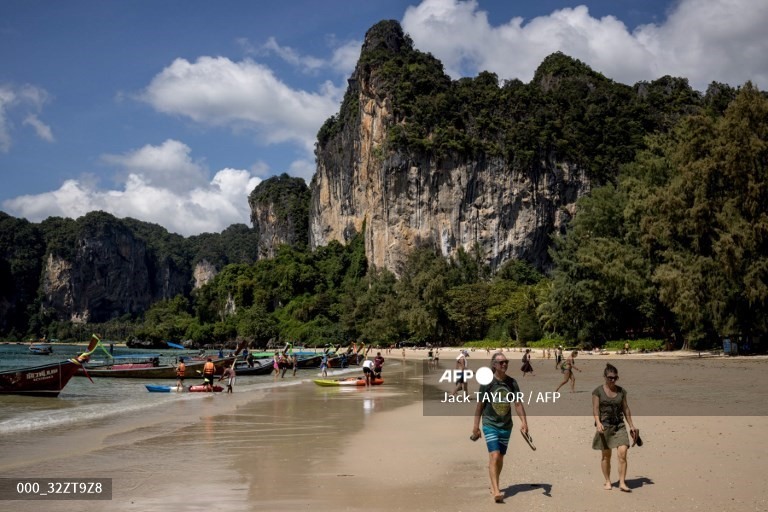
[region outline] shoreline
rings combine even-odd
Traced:
[[[645,446],[630,448],[627,480],[633,494],[603,491],[598,453],[590,448],[594,431],[590,411],[590,392],[599,381],[604,357],[583,358],[584,373],[577,375],[576,393],[565,393],[562,399],[576,411],[542,415],[529,406],[528,422],[537,450],[531,451],[517,432],[513,432],[500,483],[507,497],[503,505],[492,503],[487,473],[487,452],[483,440],[470,442],[472,415],[427,415],[421,398],[425,381],[419,362],[427,351],[406,351],[408,362],[385,352],[385,385],[369,389],[320,388],[304,378],[299,384],[247,392],[239,379],[233,396],[208,396],[174,403],[148,417],[97,423],[88,428],[103,432],[91,445],[82,431],[56,432],[40,445],[71,442],[67,452],[77,453],[79,447],[88,448],[78,457],[37,458],[21,443],[4,445],[5,454],[23,462],[3,471],[5,477],[57,477],[94,476],[113,477],[114,487],[110,509],[129,512],[189,511],[224,507],[233,511],[306,509],[324,511],[498,510],[502,507],[523,507],[535,511],[585,511],[603,507],[640,511],[746,511],[767,509],[768,493],[762,481],[768,455],[768,415],[734,416],[726,412],[703,415],[635,415],[635,425],[642,430]],[[763,399],[759,378],[768,368],[764,359],[745,358],[747,362],[727,358],[660,358],[619,367],[634,412],[651,397],[675,411],[681,398],[657,383],[690,381],[694,388],[711,381],[707,394],[712,401],[733,401],[732,393],[746,402]],[[536,377],[524,379],[511,371],[523,390],[554,387],[560,380],[559,372],[535,359]],[[67,511],[67,502],[16,501],[16,511]],[[104,510],[101,502],[79,501],[81,511]],[[453,368],[453,357],[441,350],[441,371]],[[485,355],[474,352],[469,361],[487,362]],[[755,385],[744,389],[744,380]]]

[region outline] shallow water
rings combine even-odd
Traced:
[[[123,379],[95,379],[95,385],[82,378],[71,381],[59,399],[35,399],[31,397],[2,397],[2,411],[15,411],[0,421],[0,474],[4,477],[68,478],[97,476],[114,479],[112,505],[131,511],[132,501],[141,500],[141,510],[164,510],[178,499],[183,510],[199,510],[231,501],[241,507],[265,491],[278,495],[294,493],[304,485],[314,485],[320,467],[343,447],[345,438],[362,429],[373,414],[413,403],[421,398],[421,383],[416,365],[390,360],[385,366],[385,385],[370,388],[331,388],[315,386],[310,379],[319,377],[318,370],[306,370],[276,381],[270,376],[238,376],[234,394],[176,393],[147,393],[142,383]],[[202,496],[191,505],[175,495],[179,485],[189,486],[191,477],[195,489],[204,492],[212,482],[219,482],[215,495]],[[276,475],[284,473],[290,467],[292,488],[286,488]],[[66,510],[66,502],[46,501],[45,510]],[[41,510],[31,501],[19,502],[20,510]],[[362,373],[359,368],[330,372],[330,376]],[[98,502],[79,502],[84,510],[100,510]],[[221,498],[221,485],[227,486],[227,497]]]

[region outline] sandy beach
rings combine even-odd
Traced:
[[[0,439],[0,475],[5,478],[107,477],[113,480],[113,501],[9,501],[16,511],[105,510],[133,511],[260,510],[490,510],[509,509],[575,511],[614,508],[631,511],[768,510],[768,495],[762,475],[768,467],[768,423],[764,395],[768,360],[761,358],[698,358],[693,354],[634,356],[579,356],[575,394],[565,387],[559,403],[528,404],[528,424],[538,450],[532,451],[521,438],[516,424],[501,479],[506,503],[496,505],[490,497],[485,443],[470,441],[472,405],[441,411],[423,403],[452,388],[448,382],[437,382],[443,370],[452,368],[457,350],[442,350],[440,371],[424,373],[425,351],[407,351],[405,362],[399,352],[385,355],[385,385],[370,389],[320,388],[307,379],[282,382],[280,386],[251,389],[243,378],[233,394],[175,401],[151,413],[93,422],[82,428],[40,432],[33,439],[18,433]],[[608,360],[617,366],[645,445],[630,449],[627,482],[634,492],[603,491],[598,452],[592,450],[591,390],[601,383],[602,368]],[[520,352],[509,352],[510,373],[530,395],[553,390],[561,380],[552,360],[533,358],[535,377],[522,378],[518,370]],[[471,368],[487,365],[488,355],[480,351],[471,353]]]

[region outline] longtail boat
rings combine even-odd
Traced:
[[[169,365],[160,365],[147,368],[142,367],[138,368],[108,368],[98,368],[82,370],[78,371],[76,375],[80,376],[101,377],[124,378],[161,379],[177,379],[176,366],[168,364]],[[185,379],[191,379],[201,376],[205,361],[196,361],[192,362],[185,362],[186,371],[185,372]],[[231,356],[211,361],[215,364],[216,375],[222,375],[225,365],[233,363],[236,360],[237,356]]]
[[[53,353],[53,347],[49,344],[36,344],[34,345],[30,345],[29,349],[32,354],[41,355],[49,355]]]
[[[38,366],[0,372],[0,394],[13,394],[34,396],[57,397],[70,380],[82,366],[99,342],[99,338],[95,334],[91,340],[86,353],[74,358]]]

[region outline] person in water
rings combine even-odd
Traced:
[[[222,375],[218,380],[221,381],[227,378],[227,393],[232,393],[234,384],[236,379],[235,369],[233,364],[229,363],[226,367]]]
[[[382,368],[383,370],[384,359],[380,352],[377,352],[377,356],[374,359],[374,378],[381,378]]]
[[[208,357],[203,369],[203,376],[205,391],[209,392],[213,392],[213,386],[215,371],[215,366],[213,362],[211,357]]]
[[[184,388],[184,381],[186,372],[186,368],[183,357],[180,356],[178,364],[176,368],[177,384],[177,390],[182,391]]]

